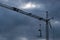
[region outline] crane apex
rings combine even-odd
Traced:
[[[48,11],[45,12],[48,13]]]

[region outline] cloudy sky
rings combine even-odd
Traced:
[[[0,40],[45,40],[46,38],[45,38],[45,22],[42,21],[40,21],[36,19],[22,14],[20,13],[15,12],[11,10],[2,7],[0,7]],[[52,25],[54,32],[53,34],[52,30],[50,29],[50,31],[49,32],[51,33],[49,35],[51,36],[49,38],[50,38],[50,40],[53,40],[54,39],[54,40],[59,40],[60,39],[60,31],[59,30],[60,30],[60,11],[59,10],[60,10],[60,0],[0,0],[0,3],[5,4],[10,6],[15,7],[25,11],[29,13],[31,13],[35,15],[45,18],[46,17],[46,14],[45,11],[48,11],[49,12],[49,19],[50,17],[54,17],[54,19],[51,20],[51,25]],[[39,24],[41,24],[41,29],[42,29],[42,37],[40,38],[37,37],[40,35],[38,30],[39,29]],[[53,35],[54,34],[54,35]]]

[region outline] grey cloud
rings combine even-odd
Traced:
[[[39,32],[37,31],[38,30],[38,25],[37,24],[39,24],[39,21],[38,20],[36,20],[33,18],[11,11],[9,9],[5,9],[5,8],[0,8],[0,18],[1,20],[0,20],[0,31],[1,33],[0,34],[4,36],[7,38],[7,40],[14,40],[14,38],[16,38],[16,36],[18,37],[18,36],[26,36],[29,37],[32,40],[31,38],[36,36],[36,35],[39,35]],[[59,4],[60,4],[60,1],[59,0],[31,0],[32,2],[35,2],[40,4],[41,3],[44,4],[46,9],[45,11],[48,10],[49,11],[49,16],[52,16],[56,18],[55,20],[60,20],[59,16],[60,17],[60,14],[59,14],[60,13],[59,10],[60,10],[60,7]],[[30,10],[29,12],[32,12],[33,14],[36,14],[36,15],[44,17],[43,16],[45,17],[44,15],[45,15],[44,12],[38,9]],[[17,4],[20,5],[20,3],[17,3],[19,0],[17,1],[17,0],[14,0],[12,1],[12,0],[9,0],[9,3],[5,3],[8,4],[12,6],[13,5],[13,6],[17,6]],[[59,32],[59,24],[58,27],[57,26],[55,30],[56,30],[55,34],[54,34],[56,38],[59,38],[60,36],[59,36],[60,32]],[[43,36],[45,36],[44,31],[45,30],[45,26],[42,26],[42,30],[43,30]],[[23,0],[23,2],[29,2],[30,0]],[[27,10],[24,10],[28,12]],[[52,34],[50,34],[51,36]],[[22,5],[22,2],[21,2]],[[4,3],[2,2],[2,3]],[[2,11],[2,10],[4,10]],[[3,12],[3,11],[5,11]],[[41,13],[41,14],[40,13]],[[43,24],[44,25],[44,24]],[[43,28],[44,28],[44,29]],[[59,39],[58,40],[59,40]]]

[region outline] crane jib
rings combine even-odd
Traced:
[[[31,17],[36,18],[36,19],[45,21],[45,19],[41,17],[34,15],[31,14],[33,13],[29,13],[19,9],[15,7],[11,7],[7,5],[3,4],[0,3],[0,6],[11,10],[18,12]]]

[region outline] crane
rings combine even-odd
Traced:
[[[26,12],[22,10],[15,7],[11,7],[7,5],[0,3],[0,6],[6,8],[17,12],[28,16],[35,18],[39,20],[41,20],[45,22],[46,22],[46,40],[49,40],[49,28],[50,22],[49,21],[53,18],[48,18],[48,11],[46,11],[46,18],[45,18],[38,16],[34,15],[31,13]],[[51,25],[50,27],[52,28]]]

